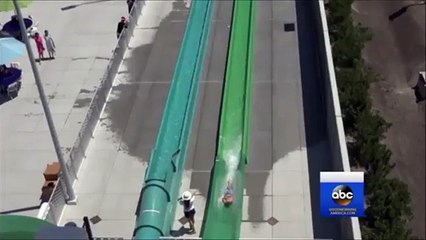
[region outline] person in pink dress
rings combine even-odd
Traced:
[[[37,49],[39,55],[39,59],[40,65],[43,58],[44,60],[44,54],[45,48],[43,43],[43,39],[38,32],[36,34],[35,32],[34,38],[36,43]]]

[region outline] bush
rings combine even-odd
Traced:
[[[351,5],[354,0],[331,0],[327,6],[329,29],[332,47],[337,82],[344,124],[346,132],[354,141],[351,147],[350,158],[353,164],[366,169],[365,179],[366,205],[366,219],[360,219],[363,239],[414,239],[407,225],[412,217],[410,206],[410,196],[406,184],[397,179],[389,179],[388,175],[396,164],[391,163],[391,152],[382,142],[388,129],[392,125],[381,118],[378,113],[371,110],[371,99],[369,93],[369,85],[376,78],[375,74],[366,67],[362,60],[362,50],[366,41],[371,39],[368,29],[358,24],[354,24],[351,14]]]
[[[353,134],[355,141],[353,149],[353,158],[358,165],[359,166],[363,166],[369,169],[372,167],[375,169],[380,168],[380,165],[389,165],[390,161],[391,153],[389,149],[383,144],[381,142],[384,138],[384,134],[391,125],[388,123],[376,113],[374,113],[369,110],[365,110],[357,116],[355,127],[355,130]]]
[[[410,196],[406,185],[397,179],[389,179],[385,178],[380,180],[380,184],[376,191],[368,197],[367,204],[369,206],[366,211],[367,219],[364,229],[363,236],[366,239],[411,239],[411,231],[405,227],[412,218],[412,213],[409,206],[410,202]]]
[[[355,66],[357,60],[361,59],[362,50],[366,41],[372,37],[368,33],[366,28],[364,28],[359,25],[353,25],[352,20],[348,20],[341,23],[343,27],[337,28],[339,32],[334,35],[336,35],[335,40],[332,44],[333,57],[334,63],[338,66],[342,68],[350,68]]]
[[[360,112],[362,112],[367,109],[370,109],[371,105],[371,101],[370,97],[368,93],[370,81],[370,76],[369,72],[364,71],[363,64],[362,62],[358,62],[355,64],[355,68],[350,68],[336,69],[336,75],[338,87],[339,95],[341,106],[344,125],[346,130],[348,134],[352,135],[355,128],[356,120]]]

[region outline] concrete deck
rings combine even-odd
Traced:
[[[135,214],[141,189],[143,185],[146,166],[155,143],[175,66],[186,24],[189,11],[183,2],[161,1],[147,1],[130,44],[130,48],[120,69],[106,107],[87,152],[87,157],[84,161],[79,173],[79,178],[75,186],[78,197],[78,204],[74,206],[66,206],[61,220],[61,224],[71,221],[81,224],[83,216],[91,218],[97,215],[102,220],[92,226],[93,235],[97,237],[121,237],[127,239],[132,237],[136,218]]]
[[[209,184],[211,172],[216,154],[217,130],[219,122],[220,107],[222,96],[222,90],[225,71],[231,20],[232,16],[232,1],[218,1],[214,10],[213,21],[207,53],[203,76],[199,92],[196,113],[193,126],[187,161],[186,168],[181,188],[181,192],[190,189],[191,192],[195,193],[195,204],[197,212],[195,219],[195,225],[197,234],[201,233],[202,224],[209,188]],[[178,237],[186,234],[189,227],[183,215],[183,211],[181,206],[177,206],[176,210],[175,221],[171,235],[173,237]]]
[[[324,95],[324,83],[320,76],[320,66],[318,61],[319,51],[312,42],[317,36],[312,10],[308,1],[259,1],[258,22],[256,35],[255,72],[255,82],[253,114],[251,157],[247,172],[246,192],[241,237],[259,238],[288,239],[341,239],[340,235],[338,219],[320,217],[320,202],[319,177],[320,171],[331,171],[333,168],[327,131]],[[284,31],[284,24],[295,24],[295,31]]]
[[[57,45],[57,56],[55,60],[43,61],[39,68],[40,73],[60,140],[65,154],[69,151],[75,140],[86,114],[95,89],[99,84],[117,41],[115,34],[116,24],[121,16],[127,14],[127,6],[124,2],[112,1],[91,2],[83,1],[34,1],[30,7],[22,10],[25,16],[32,15],[38,24],[39,31],[49,30]],[[0,212],[33,216],[37,214],[40,202],[41,188],[44,181],[43,174],[46,165],[57,160],[33,76],[32,70],[27,55],[18,60],[24,72],[22,80],[23,85],[18,97],[6,102],[1,102],[0,115]],[[0,22],[4,23],[10,20],[11,13],[0,12]],[[62,10],[60,9],[71,5],[75,7]],[[32,42],[34,51],[36,45]]]

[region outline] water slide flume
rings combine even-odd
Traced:
[[[188,141],[192,127],[194,113],[201,75],[203,69],[205,56],[210,29],[212,12],[214,1],[193,0],[189,17],[171,85],[155,147],[152,152],[148,168],[145,177],[145,183],[141,192],[141,196],[136,213],[137,217],[134,235],[134,239],[146,239],[155,240],[162,236],[168,235],[174,220],[177,196],[179,191],[185,164]]]
[[[249,128],[251,116],[252,100],[253,54],[253,46],[256,0],[248,0],[242,1],[236,0],[234,4],[231,34],[229,46],[228,57],[220,122],[218,145],[212,180],[210,184],[210,191],[207,210],[207,214],[205,218],[202,235],[203,239],[238,239],[240,234],[240,228],[242,216],[242,210],[244,183],[244,173],[247,162],[249,150]],[[231,205],[227,206],[221,201],[228,184],[228,180],[232,182],[234,193],[234,201]]]

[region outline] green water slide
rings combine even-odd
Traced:
[[[244,173],[247,162],[249,150],[248,148],[250,135],[249,131],[251,114],[252,100],[253,56],[253,46],[256,0],[235,0],[234,4],[231,35],[229,48],[221,115],[220,122],[218,146],[213,172],[213,176],[210,185],[210,192],[207,209],[207,214],[205,218],[202,235],[204,239],[238,239],[240,234],[240,228],[242,216],[242,210],[244,183]],[[222,199],[229,180],[233,183],[235,198],[234,203],[228,207],[223,206]]]
[[[208,39],[210,31],[212,12],[214,1],[198,0],[193,0],[188,21],[180,50],[162,119],[155,147],[152,152],[149,164],[145,176],[144,184],[136,213],[137,217],[134,233],[134,239],[158,239],[162,236],[168,235],[174,220],[175,210],[185,164],[189,137],[191,132],[194,113],[201,75],[203,69]]]

